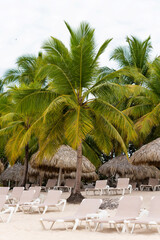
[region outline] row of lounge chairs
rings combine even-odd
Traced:
[[[150,207],[148,211],[141,209],[143,198],[138,196],[123,196],[120,200],[116,213],[114,217],[110,217],[100,213],[98,213],[100,204],[102,203],[102,199],[84,199],[80,205],[77,211],[73,216],[69,216],[64,218],[41,218],[40,221],[42,225],[43,229],[47,229],[47,225],[48,223],[51,230],[56,223],[64,223],[65,228],[68,229],[67,222],[73,222],[73,230],[75,230],[82,221],[85,222],[85,227],[91,230],[97,231],[100,225],[102,230],[102,225],[107,224],[109,228],[113,227],[119,232],[128,232],[133,233],[136,225],[138,225],[142,228],[144,225],[147,228],[152,225],[156,226],[159,234],[160,232],[160,211],[159,207],[160,197],[153,197],[150,203]]]
[[[107,211],[103,210],[100,211],[99,208],[102,202],[102,199],[84,199],[80,205],[76,213],[70,216],[63,218],[59,217],[47,218],[46,217],[39,219],[44,229],[46,229],[46,225],[50,224],[49,228],[52,229],[56,223],[64,223],[66,229],[68,229],[67,222],[73,222],[74,224],[73,229],[74,231],[83,220],[85,222],[88,229],[96,231],[98,227],[107,224],[116,228],[118,232],[129,232],[133,233],[134,229],[138,224],[141,228],[143,225],[148,226],[152,225],[156,226],[159,233],[160,233],[160,209],[159,207],[160,197],[158,196],[152,198],[150,203],[150,207],[148,211],[141,208],[143,198],[138,196],[122,196],[119,203],[116,213],[114,217],[109,217]],[[24,192],[24,188],[19,187],[20,188],[14,188],[11,195],[0,195],[0,217],[2,221],[4,221],[3,216],[6,213],[10,213],[6,222],[10,221],[13,213],[19,210],[25,213],[31,213],[36,211],[43,214],[50,208],[56,207],[63,212],[66,204],[66,199],[61,199],[62,191],[58,190],[49,190],[45,199],[42,203],[36,197],[39,195],[36,192],[36,187]],[[131,228],[131,230],[128,229]]]
[[[107,193],[107,194],[114,193],[118,194],[118,192],[122,193],[123,196],[125,193],[125,191],[129,191],[130,194],[132,190],[132,185],[129,184],[129,178],[119,178],[117,184],[116,188],[110,187],[109,186],[108,184],[107,186],[107,180],[97,180],[94,188],[87,188],[85,189],[86,195],[89,195],[89,192],[93,192],[95,196],[96,192],[100,195]]]
[[[46,197],[42,203],[40,199],[38,193],[40,193],[39,189],[37,189],[41,187],[30,188],[32,189],[27,190],[27,191],[22,188],[24,187],[15,187],[13,190],[11,195],[0,195],[0,216],[2,221],[4,222],[2,215],[9,212],[10,214],[6,222],[9,222],[13,213],[18,211],[22,211],[25,213],[31,213],[36,211],[44,214],[51,206],[51,208],[55,207],[62,211],[64,211],[66,203],[66,199],[61,199],[62,191],[58,190],[49,190]]]

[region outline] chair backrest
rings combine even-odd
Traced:
[[[0,187],[0,195],[7,195],[9,191],[9,187]]]
[[[61,197],[62,193],[62,191],[58,190],[49,190],[47,194],[46,198],[44,202],[45,205],[53,205],[58,203]]]
[[[1,195],[0,198],[0,213],[2,211],[6,201],[6,195]]]
[[[24,190],[24,187],[14,187],[12,193],[11,194],[11,198],[14,198],[19,201],[22,194]]]
[[[88,214],[97,213],[100,206],[102,202],[102,200],[100,199],[83,199],[76,213],[75,212],[75,216],[84,216],[84,217]]]
[[[41,190],[41,187],[39,186],[33,186],[35,187],[31,187],[30,186],[29,191],[31,190],[35,190],[34,199],[35,199],[39,198]]]
[[[127,219],[128,218],[135,218],[139,216],[142,202],[143,198],[139,196],[124,196],[124,198],[123,196],[119,202],[118,209],[117,207],[116,217],[120,217],[120,218],[122,217]]]
[[[149,217],[158,218],[160,217],[160,210],[159,206],[160,202],[160,196],[154,196],[151,200],[149,210],[149,214],[148,215]]]
[[[129,184],[129,178],[118,178],[117,187],[118,188],[127,188]]]
[[[74,188],[75,184],[75,179],[66,179],[65,183],[65,187],[66,186],[73,188]]]
[[[149,178],[148,186],[149,185],[150,185],[154,187],[154,186],[159,185],[159,180],[155,178]]]
[[[56,186],[57,180],[58,179],[48,179],[46,186],[48,188],[52,188]]]
[[[95,188],[102,189],[106,188],[107,182],[107,180],[97,180],[95,186]]]
[[[35,190],[25,190],[27,191],[23,191],[22,195],[21,195],[19,203],[22,204],[26,202],[32,202],[34,199]]]

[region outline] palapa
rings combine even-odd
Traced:
[[[141,165],[139,166],[132,165],[128,160],[126,156],[122,155],[121,155],[110,160],[104,164],[99,168],[99,173],[107,177],[114,176],[117,174],[121,177],[128,177],[132,180],[143,180],[147,178],[160,178],[160,172],[156,167],[152,166]]]
[[[130,159],[132,163],[132,164],[137,165],[143,164],[152,165],[159,167],[160,167],[160,138],[157,138],[157,139],[147,144],[142,146],[140,149],[135,152],[134,153]]]
[[[58,177],[58,185],[60,184],[61,180],[62,170],[65,171],[66,171],[73,176],[75,174],[77,165],[77,151],[76,151],[69,146],[67,145],[62,145],[53,156],[47,157],[44,156],[42,160],[40,161],[38,157],[39,151],[36,153],[32,155],[30,163],[33,168],[39,169],[44,171],[45,172],[59,172]],[[83,175],[84,174],[90,176],[89,178],[93,177],[93,179],[96,179],[98,177],[92,172],[95,172],[96,169],[94,165],[84,156],[82,156],[82,177]]]
[[[5,181],[11,181],[20,182],[22,178],[24,170],[24,166],[18,163],[16,164],[12,165],[14,166],[9,166],[0,176],[0,180]],[[34,176],[39,174],[39,171],[35,169],[33,169],[29,164],[28,171],[28,175],[30,176]]]
[[[47,157],[45,157],[41,160],[43,161],[39,161],[38,156],[38,152],[32,155],[30,163],[33,168],[37,168],[42,169],[48,171],[52,171],[52,170],[56,171],[56,169],[62,169],[70,171],[70,172],[75,171],[76,171],[77,161],[77,151],[66,145],[62,145],[53,156],[45,158]],[[87,173],[94,172],[96,169],[94,165],[84,156],[82,158],[82,171],[83,173]]]

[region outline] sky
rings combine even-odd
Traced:
[[[16,59],[25,54],[38,54],[44,41],[53,36],[61,40],[69,47],[69,33],[64,23],[64,20],[68,22],[74,28],[78,27],[79,23],[83,21],[89,22],[92,27],[95,28],[95,33],[97,48],[108,38],[113,38],[106,51],[100,59],[100,65],[116,68],[115,62],[109,60],[112,50],[119,46],[126,46],[126,36],[135,36],[142,40],[146,39],[150,34],[153,48],[151,58],[160,55],[160,41],[159,37],[160,11],[160,0],[4,0],[0,0],[0,78],[2,77],[6,70],[15,67]]]

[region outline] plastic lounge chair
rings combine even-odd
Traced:
[[[8,187],[0,187],[0,195],[7,195],[9,191],[10,188]]]
[[[75,179],[66,179],[65,184],[65,186],[55,186],[54,189],[67,189],[70,193],[73,188],[74,188],[75,184]]]
[[[149,181],[147,185],[143,185],[143,183],[140,187],[141,192],[142,191],[146,189],[149,190],[153,191],[160,188],[159,181],[158,179],[154,178],[149,178]]]
[[[92,215],[97,213],[102,202],[102,200],[100,199],[84,199],[81,203],[77,211],[74,215],[68,217],[60,218],[41,218],[40,221],[44,229],[46,229],[44,222],[48,222],[52,224],[51,225],[49,229],[51,230],[55,223],[64,223],[64,225],[67,231],[68,228],[66,223],[69,222],[73,222],[74,225],[72,230],[76,230],[77,226],[83,221],[86,221],[86,218],[90,216],[91,217]]]
[[[39,195],[40,197],[41,187],[39,186],[33,186],[35,187],[31,187],[30,186],[29,191],[31,190],[35,190],[34,199],[34,201],[37,200],[35,201],[40,202]]]
[[[17,212],[17,210],[23,210],[22,207],[22,206],[31,204],[32,202],[33,204],[34,198],[35,190],[28,190],[30,191],[26,190],[28,191],[23,191],[23,192],[18,203],[16,204],[11,204],[8,206],[15,207],[15,212]]]
[[[9,203],[15,203],[19,201],[22,194],[24,190],[24,187],[14,187],[11,194],[10,195],[8,199]]]
[[[129,183],[129,178],[118,178],[118,180],[116,188],[110,188],[108,189],[110,194],[110,192],[116,192],[117,195],[118,193],[118,191],[122,191],[122,195],[124,195],[126,190],[129,190],[129,193],[133,192],[132,191],[132,187]]]
[[[87,188],[86,187],[85,192],[87,196],[89,192],[93,192],[94,196],[97,190],[98,192],[98,194],[101,195],[106,191],[108,192],[109,186],[107,184],[107,180],[97,180],[95,186],[95,188]]]
[[[159,206],[160,200],[160,196],[155,196],[151,199],[149,211],[147,216],[143,216],[137,219],[138,220],[131,221],[132,224],[133,222],[133,226],[131,232],[132,234],[134,230],[136,225],[140,225],[142,228],[142,225],[145,225],[148,230],[149,226],[156,226],[158,233],[160,233],[160,210]]]
[[[5,222],[2,216],[6,213],[10,213],[8,217],[6,222],[9,223],[11,219],[12,215],[14,211],[14,207],[6,207],[5,203],[6,201],[6,195],[1,195],[0,198],[0,220],[1,218],[2,222]]]
[[[123,196],[122,198],[121,196],[119,203],[116,213],[114,217],[109,217],[101,219],[92,219],[93,222],[96,223],[95,231],[97,230],[100,223],[102,228],[102,224],[107,223],[111,226],[112,223],[118,232],[119,232],[119,228],[118,225],[121,224],[123,225],[122,232],[128,231],[128,223],[132,220],[136,219],[140,214],[141,206],[143,198],[139,196]],[[124,221],[127,221],[125,225],[124,222]],[[90,224],[89,225],[90,227]]]
[[[58,190],[49,190],[45,200],[43,203],[37,203],[39,204],[35,203],[31,204],[22,206],[24,212],[26,212],[31,213],[38,210],[38,211],[40,214],[42,209],[42,213],[45,214],[45,212],[49,209],[47,208],[53,207],[57,207],[59,210],[59,206],[62,205],[63,205],[62,210],[63,212],[66,204],[66,200],[64,199],[60,199],[61,195],[62,195],[62,191]]]
[[[52,189],[56,186],[57,182],[57,179],[48,179],[46,186],[42,186],[41,189],[46,191],[50,189]]]

